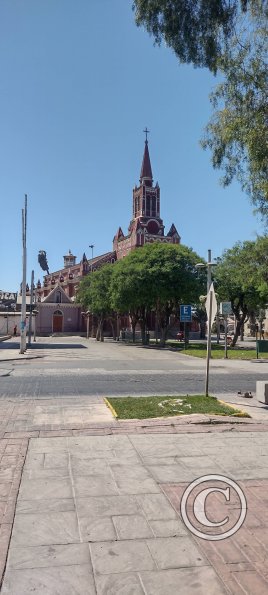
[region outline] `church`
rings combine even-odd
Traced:
[[[90,259],[84,253],[81,260],[77,263],[77,258],[70,250],[64,257],[64,264],[63,268],[55,272],[45,275],[43,284],[38,280],[36,291],[36,297],[38,313],[36,317],[36,330],[37,334],[86,332],[86,321],[79,305],[75,303],[75,295],[81,279],[85,276],[95,271],[105,264],[114,262],[125,257],[130,251],[137,249],[148,243],[160,242],[165,243],[179,244],[181,239],[176,227],[172,224],[167,234],[165,236],[165,227],[160,214],[160,188],[158,182],[154,184],[147,137],[148,131],[146,127],[145,132],[146,136],[140,174],[139,185],[134,187],[132,201],[132,218],[128,228],[128,232],[125,236],[120,226],[113,239],[113,247],[112,251]]]
[[[169,243],[180,243],[180,237],[173,223],[168,233],[165,237],[164,230],[164,225],[160,215],[160,188],[157,181],[154,186],[148,144],[147,135],[148,131],[145,130],[146,136],[145,145],[140,175],[140,181],[139,186],[133,189],[132,210],[132,219],[129,224],[128,233],[125,237],[120,226],[113,240],[113,248],[117,260],[122,258],[127,255],[130,251],[144,245],[146,243],[162,242]]]

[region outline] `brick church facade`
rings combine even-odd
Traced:
[[[125,236],[120,226],[113,240],[113,247],[112,251],[90,259],[84,254],[78,264],[75,257],[70,250],[68,254],[64,256],[64,267],[58,271],[45,275],[43,285],[39,279],[36,288],[36,297],[38,313],[36,320],[37,333],[70,332],[68,333],[85,331],[85,318],[82,314],[80,306],[75,303],[75,295],[82,278],[98,269],[106,263],[113,263],[117,260],[124,258],[131,250],[137,249],[148,243],[160,242],[164,243],[179,244],[181,239],[173,222],[169,231],[165,236],[163,221],[160,214],[160,188],[157,181],[154,186],[146,130],[146,137],[140,175],[139,185],[134,187],[132,203],[132,217],[128,229],[128,234]],[[67,310],[68,303],[68,316],[64,317],[63,310]]]

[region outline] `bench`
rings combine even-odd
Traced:
[[[257,359],[259,359],[259,354],[262,353],[267,353],[268,355],[268,340],[257,340],[256,343],[256,347]]]

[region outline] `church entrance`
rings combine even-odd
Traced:
[[[63,332],[63,315],[61,311],[60,310],[56,310],[53,315],[53,323],[52,332],[55,333],[59,333]]]

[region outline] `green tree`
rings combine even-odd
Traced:
[[[258,312],[268,302],[268,286],[267,271],[268,249],[268,237],[256,239],[256,242],[251,241],[247,241],[243,243],[239,242],[232,248],[225,251],[223,255],[218,261],[218,265],[215,269],[214,274],[217,290],[220,300],[226,300],[231,302],[232,308],[236,321],[236,331],[232,342],[232,346],[236,345],[237,340],[243,329],[244,324],[253,314]]]
[[[203,148],[209,148],[212,152],[212,162],[214,168],[220,168],[225,172],[221,180],[224,186],[229,185],[235,177],[238,180],[264,218],[268,220],[268,84],[267,54],[268,48],[268,28],[262,19],[256,20],[253,28],[248,28],[240,33],[239,38],[233,37],[228,49],[219,62],[221,70],[225,73],[224,80],[216,88],[210,97],[214,112],[206,128],[204,137],[201,142]]]
[[[222,55],[226,41],[232,36],[239,15],[246,12],[249,7],[253,6],[260,0],[134,0],[133,7],[135,11],[136,22],[138,26],[144,25],[147,30],[154,38],[155,42],[159,45],[163,40],[167,46],[172,48],[181,63],[191,63],[195,66],[207,67],[215,73],[218,67],[218,59]]]
[[[141,326],[143,342],[145,339],[145,333],[146,313],[151,309],[155,311],[161,334],[161,345],[165,344],[168,330],[170,326],[170,315],[178,315],[179,304],[196,302],[203,288],[195,266],[201,258],[191,249],[182,245],[173,245],[157,243],[147,245],[132,252],[115,267],[112,283],[113,306],[121,312],[128,311],[131,317],[133,332],[139,320]]]
[[[122,314],[127,313],[130,317],[132,329],[132,338],[135,343],[135,333],[137,324],[140,323],[142,334],[142,340],[145,344],[145,333],[147,312],[151,309],[153,304],[152,299],[148,285],[148,272],[142,255],[144,254],[143,250],[139,249],[132,252],[126,257],[115,264],[112,277],[111,288],[112,304],[115,310]]]
[[[103,341],[103,329],[104,321],[110,319],[113,323],[115,319],[115,314],[112,308],[111,295],[111,280],[114,265],[108,264],[98,270],[86,276],[81,282],[77,293],[76,300],[80,303],[96,317],[98,321],[98,325],[96,337],[99,340]]]
[[[193,315],[194,320],[195,320],[199,323],[200,327],[200,339],[205,339],[206,337],[206,331],[207,315],[205,307],[206,296],[200,296],[200,300],[199,298],[200,303],[199,305],[195,307]]]
[[[223,79],[211,96],[213,111],[211,119],[207,126],[201,144],[212,151],[212,163],[214,168],[222,168],[224,173],[222,181],[226,187],[236,178],[264,219],[268,221],[268,104],[267,81],[268,77],[267,62],[268,38],[268,0],[134,0],[134,7],[137,25],[144,25],[148,32],[153,35],[156,43],[163,41],[174,51],[180,62],[208,68],[214,73],[219,72]]]

